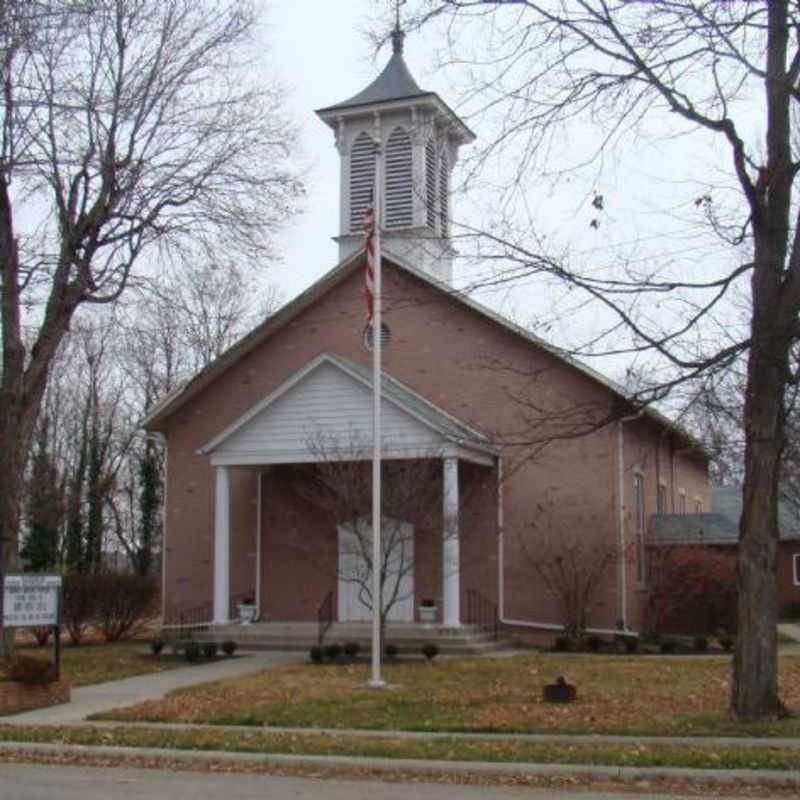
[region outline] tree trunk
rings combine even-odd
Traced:
[[[749,380],[751,385],[746,402],[746,423],[749,428],[745,456],[745,481],[737,569],[738,591],[738,627],[734,660],[732,696],[732,714],[739,719],[774,719],[786,712],[778,696],[777,675],[777,595],[776,562],[778,535],[777,507],[779,470],[782,445],[783,392],[776,389],[784,381],[776,376],[771,380],[764,380],[764,373],[775,373],[780,367],[778,358],[752,368]],[[754,351],[752,361],[760,360]]]
[[[23,495],[24,468],[27,445],[21,440],[19,415],[5,405],[3,418],[0,422],[0,488],[0,572],[8,572],[17,568],[18,539],[21,519],[21,499]],[[13,629],[3,630],[3,634],[0,638],[0,658],[13,658]]]

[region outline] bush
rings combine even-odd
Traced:
[[[596,653],[599,652],[602,646],[602,640],[597,636],[590,636],[586,641],[587,646],[591,651]]]
[[[73,644],[79,645],[82,640],[88,626],[93,620],[96,608],[95,589],[91,575],[74,574],[65,576],[63,581],[62,604],[61,612],[63,621]]]
[[[361,649],[361,645],[357,642],[351,641],[345,643],[343,647],[344,654],[350,659],[354,659],[359,653]]]
[[[725,652],[729,652],[733,649],[734,645],[734,639],[729,636],[724,636],[718,639],[720,645]]]
[[[43,647],[47,645],[53,630],[53,626],[35,626],[28,629],[35,639],[38,646]]]
[[[160,639],[155,639],[150,642],[151,651],[155,656],[159,655],[162,651],[165,645],[164,641]]]
[[[676,640],[671,638],[666,638],[661,641],[659,650],[663,654],[673,654],[678,652],[678,644]]]
[[[646,619],[647,633],[654,637],[665,634],[707,637],[720,630],[735,631],[737,619],[736,559],[734,552],[687,546],[659,546],[648,550],[651,580]]]
[[[423,655],[429,662],[433,660],[438,654],[439,650],[438,646],[434,643],[426,643],[421,646],[421,651]]]
[[[780,615],[782,619],[795,620],[800,620],[800,601],[791,601],[782,608]]]
[[[203,644],[202,650],[204,655],[208,660],[212,660],[216,658],[218,653],[219,647],[216,642],[211,642]]]
[[[157,593],[157,584],[153,578],[129,574],[108,574],[93,575],[97,601],[97,623],[106,642],[115,642],[132,635],[136,629],[153,611],[153,606]]]
[[[708,648],[708,639],[703,636],[696,636],[693,641],[693,647],[695,652],[699,653],[703,653],[707,652]]]
[[[626,653],[631,654],[638,652],[640,644],[640,640],[637,636],[627,635],[622,635],[618,637],[624,648]]]
[[[393,644],[389,643],[385,644],[384,653],[387,659],[392,660],[397,657],[399,651],[397,646]]]
[[[184,656],[188,662],[195,663],[199,661],[201,654],[201,650],[199,644],[193,641],[187,641],[184,647]]]
[[[224,654],[229,657],[233,656],[236,651],[238,647],[237,642],[232,640],[226,640],[222,642],[221,648]]]
[[[342,651],[342,647],[337,643],[332,643],[325,646],[323,651],[326,658],[331,661],[336,661],[340,656]]]
[[[47,685],[55,680],[55,667],[49,662],[42,659],[26,656],[18,656],[11,664],[7,671],[8,677],[12,680],[30,686],[36,686]]]
[[[155,579],[129,574],[104,573],[100,574],[74,574],[65,577],[63,587],[62,617],[73,644],[80,644],[90,623],[96,624],[107,643],[117,641],[131,635],[145,618],[151,614],[158,589]]]
[[[322,664],[324,657],[324,652],[322,647],[318,645],[315,645],[310,648],[309,654],[309,658],[312,664]]]
[[[563,635],[555,637],[553,649],[558,652],[567,652],[573,650],[573,643],[571,637]]]

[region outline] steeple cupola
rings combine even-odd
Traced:
[[[450,242],[450,178],[460,145],[474,141],[474,134],[437,94],[420,89],[402,57],[405,35],[398,25],[391,34],[392,55],[380,75],[362,91],[341,103],[318,110],[317,115],[333,129],[341,160],[339,253],[341,261],[362,247],[363,214],[371,201],[375,179],[377,146],[381,148],[382,246],[387,253],[397,255],[411,265],[447,283],[451,283],[453,251]]]

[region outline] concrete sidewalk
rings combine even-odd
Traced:
[[[305,653],[269,652],[245,652],[233,658],[221,658],[211,662],[74,689],[70,703],[31,711],[9,716],[0,717],[0,724],[18,724],[55,725],[75,723],[85,720],[90,715],[161,698],[174,689],[255,673],[276,665],[304,661]]]

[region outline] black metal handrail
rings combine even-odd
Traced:
[[[467,599],[466,620],[467,624],[474,625],[488,632],[496,639],[498,627],[498,617],[497,604],[491,601],[476,590],[468,589],[466,595]]]
[[[162,630],[177,630],[177,638],[186,638],[192,631],[209,626],[213,616],[213,607],[211,603],[206,603],[202,605],[187,609],[182,609],[177,612],[173,609],[167,609],[162,624]]]
[[[318,643],[321,647],[325,635],[332,625],[334,620],[333,601],[333,592],[332,590],[327,593],[318,607]]]

